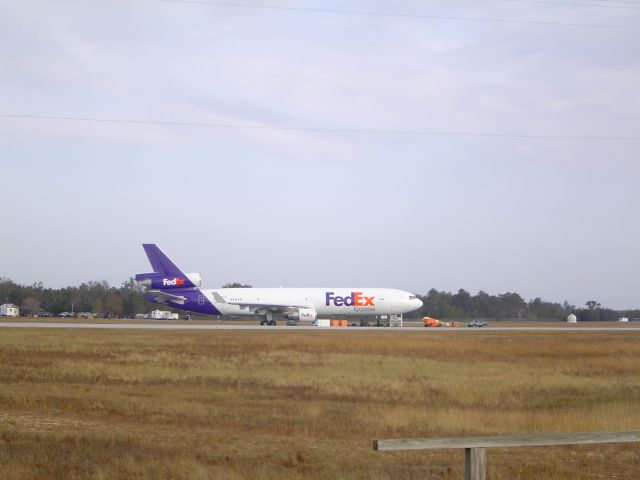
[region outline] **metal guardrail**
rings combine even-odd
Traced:
[[[562,433],[540,434],[505,436],[429,438],[407,439],[374,440],[373,445],[374,450],[387,451],[465,448],[465,480],[486,480],[486,448],[507,448],[564,445],[595,444],[640,442],[640,429],[632,431],[569,433]]]

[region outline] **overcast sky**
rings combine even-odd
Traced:
[[[27,284],[38,281],[54,288],[102,278],[117,286],[136,273],[150,270],[140,243],[156,242],[185,270],[201,272],[208,287],[235,280],[259,286],[380,286],[426,293],[429,289],[507,292],[582,305],[591,298],[613,308],[640,308],[640,28],[602,28],[566,24],[640,27],[640,4],[581,1],[579,5],[494,0],[470,1],[365,1],[261,0],[256,4],[417,15],[412,17],[220,6],[160,1],[1,1],[0,6],[0,114],[210,124],[269,126],[352,131],[269,130],[179,125],[157,125],[0,117],[1,214],[0,275]],[[464,133],[490,136],[422,135],[397,132]],[[515,20],[520,22],[466,21],[450,17]]]

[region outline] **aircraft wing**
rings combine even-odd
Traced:
[[[300,308],[313,308],[307,304],[276,303],[272,302],[255,302],[231,301],[225,300],[218,292],[213,292],[214,300],[218,303],[223,303],[231,305],[236,305],[243,309],[247,309],[255,312],[258,314],[263,314],[267,312],[278,313],[289,313]]]
[[[168,301],[172,301],[172,302],[180,304],[184,304],[186,300],[186,297],[170,294],[166,292],[159,290],[153,290],[148,292],[149,295],[153,296],[156,302],[160,303],[164,303]]]

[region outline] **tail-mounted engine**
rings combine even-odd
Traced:
[[[138,284],[149,289],[163,289],[186,288],[201,287],[201,275],[198,273],[189,273],[185,275],[179,275],[169,276],[157,273],[146,273],[142,274],[137,274],[135,279]]]

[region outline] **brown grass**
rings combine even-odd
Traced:
[[[2,330],[0,337],[0,479],[54,478],[231,479],[357,478],[362,479],[462,478],[462,452],[452,451],[389,453],[371,451],[372,438],[430,437],[456,435],[640,429],[640,335],[635,332],[532,333],[528,332],[372,332],[202,331],[198,332]],[[490,479],[640,478],[640,447],[633,445],[598,447],[555,447],[489,451]]]

